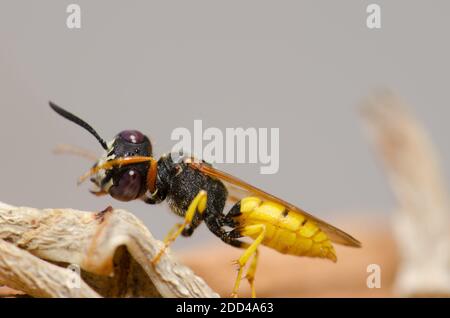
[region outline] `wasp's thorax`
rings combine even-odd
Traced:
[[[101,170],[91,178],[91,181],[99,187],[101,192],[108,193],[117,200],[124,201],[128,201],[136,199],[144,195],[147,189],[146,183],[149,166],[149,162],[143,162],[105,170]],[[150,140],[140,132],[135,130],[127,130],[119,133],[114,140],[108,143],[108,148],[104,155],[94,166],[100,165],[110,160],[136,156],[152,156],[152,146]]]

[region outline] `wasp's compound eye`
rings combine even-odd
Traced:
[[[123,131],[118,135],[125,140],[130,143],[136,144],[140,144],[144,142],[145,140],[145,135],[140,132],[136,130],[125,130],[127,131]]]
[[[140,173],[134,169],[130,169],[121,174],[118,180],[114,182],[114,185],[110,188],[109,192],[112,197],[118,200],[123,201],[130,201],[138,198],[141,194],[143,179]]]

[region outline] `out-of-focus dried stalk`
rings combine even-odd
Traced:
[[[450,295],[450,257],[449,206],[447,191],[438,162],[438,156],[425,130],[413,116],[404,104],[391,93],[386,92],[369,99],[363,113],[371,133],[377,152],[381,158],[391,185],[398,202],[398,211],[394,214],[393,225],[401,257],[401,261],[396,280],[396,291],[401,295],[411,296],[418,295]]]
[[[145,226],[132,214],[123,210],[108,210],[104,212],[91,213],[67,209],[50,209],[42,210],[31,208],[10,206],[0,202],[0,283],[25,292],[35,297],[219,297],[207,285],[188,268],[178,263],[169,251],[162,256],[158,264],[153,266],[150,261],[158,252],[162,246],[161,242],[154,239]],[[74,288],[74,272],[65,268],[69,265],[78,265],[81,269],[81,279],[79,288]]]

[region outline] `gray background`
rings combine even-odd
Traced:
[[[437,1],[198,1],[71,1],[82,5],[82,30],[66,29],[66,7],[70,1],[0,1],[0,132],[1,136],[0,199],[8,203],[41,207],[71,207],[89,210],[100,210],[110,204],[130,209],[146,222],[156,236],[163,237],[176,219],[165,206],[153,207],[139,202],[121,203],[108,198],[95,198],[88,193],[88,185],[76,187],[76,178],[92,165],[77,157],[52,155],[52,148],[61,142],[86,147],[100,154],[101,148],[90,135],[51,112],[47,105],[49,98],[89,121],[107,140],[126,127],[140,129],[153,139],[156,156],[171,149],[170,133],[176,127],[193,128],[193,119],[203,119],[204,127],[280,127],[280,169],[277,175],[259,175],[259,165],[224,165],[220,167],[325,218],[340,218],[334,211],[352,211],[360,217],[370,217],[369,211],[381,211],[386,217],[394,202],[385,179],[366,141],[357,111],[362,99],[380,87],[389,87],[410,103],[430,132],[441,152],[448,178],[450,152],[448,141],[450,47],[448,41],[450,1]],[[382,5],[382,30],[366,29],[366,6],[372,2]],[[180,240],[177,245],[200,243],[213,237],[203,228],[190,240]]]

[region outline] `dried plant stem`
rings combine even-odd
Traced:
[[[393,225],[401,257],[401,262],[397,277],[396,286],[397,292],[402,295],[423,295],[450,294],[450,235],[449,230],[450,214],[447,189],[442,178],[443,174],[439,167],[438,156],[424,128],[413,117],[404,104],[397,98],[388,92],[368,101],[364,114],[374,142],[377,152],[382,160],[392,188],[398,201],[398,209],[394,216]]]
[[[143,223],[132,214],[123,210],[108,210],[104,212],[84,212],[71,209],[47,209],[43,210],[24,207],[14,207],[0,202],[0,283],[21,290],[34,297],[95,297],[100,295],[110,297],[219,297],[207,285],[188,268],[178,263],[169,251],[162,256],[158,264],[154,265],[150,262],[162,247],[162,243],[154,239]],[[81,268],[81,286],[75,290],[67,287],[67,282],[73,278],[73,272],[63,267],[73,263]]]

